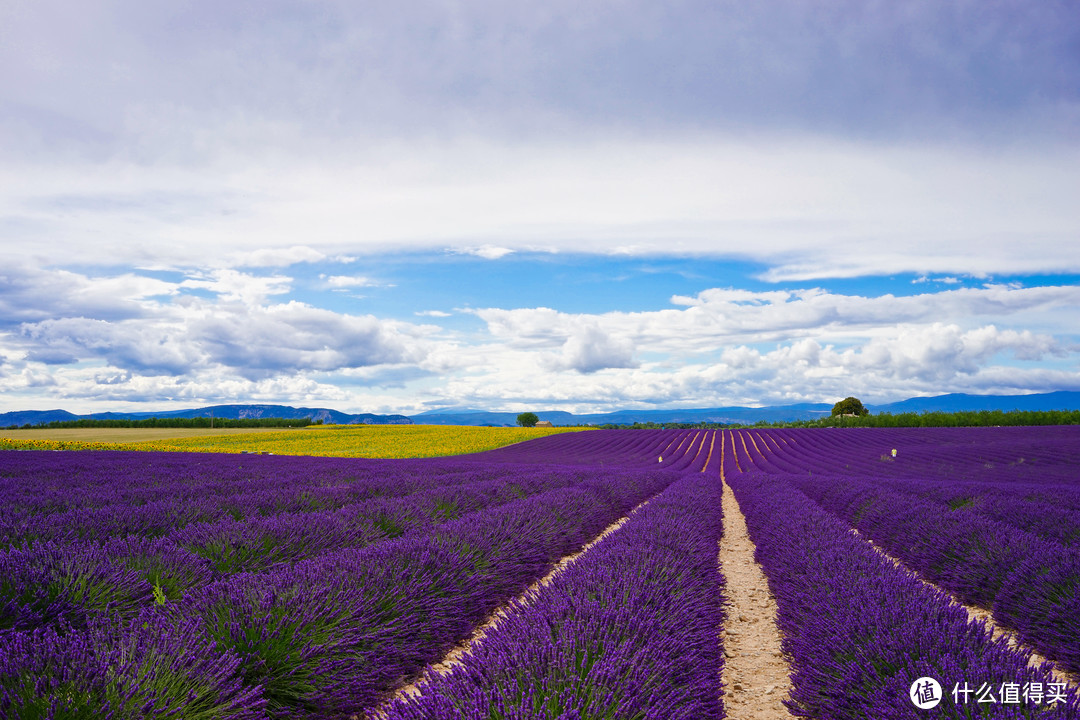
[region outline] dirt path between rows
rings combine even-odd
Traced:
[[[853,527],[850,531],[868,544],[877,552],[899,569],[907,573],[925,585],[940,591],[952,599],[952,602],[965,610],[971,620],[985,622],[994,639],[1005,638],[1011,648],[1031,653],[1028,666],[1036,669],[1044,663],[1049,663],[1053,669],[1052,674],[1056,682],[1063,682],[1073,689],[1080,690],[1080,678],[1064,670],[1023,642],[1019,635],[998,625],[993,619],[991,612],[981,608],[966,605],[947,590],[923,578],[900,560],[891,555]]]
[[[499,623],[519,606],[530,604],[536,600],[542,588],[550,584],[570,566],[599,542],[620,528],[641,508],[648,504],[651,498],[635,506],[630,512],[605,528],[602,532],[576,552],[561,558],[544,577],[534,582],[516,598],[502,605],[482,624],[475,629],[470,637],[460,643],[446,654],[438,663],[428,666],[414,682],[397,690],[391,698],[376,708],[368,711],[363,717],[367,720],[380,720],[385,717],[386,708],[400,698],[421,695],[426,676],[446,676],[470,651],[474,644],[480,642],[498,627]],[[353,715],[349,720],[359,720],[360,715]]]
[[[726,581],[726,593],[729,601],[728,616],[723,633],[725,660],[722,678],[725,688],[726,717],[730,720],[781,720],[792,717],[782,702],[791,692],[790,669],[781,652],[781,639],[776,624],[776,603],[769,589],[764,573],[753,557],[755,547],[748,535],[745,521],[730,487],[725,481],[723,495],[723,536],[719,546],[719,562]]]

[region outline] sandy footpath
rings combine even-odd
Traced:
[[[748,535],[745,521],[730,487],[725,482],[723,496],[724,529],[719,551],[719,562],[726,581],[726,594],[729,600],[728,619],[723,630],[725,664],[722,679],[725,686],[724,702],[728,720],[779,720],[792,717],[782,702],[790,692],[790,670],[781,652],[781,640],[776,624],[776,603],[769,590],[764,573],[753,557],[755,547]]]

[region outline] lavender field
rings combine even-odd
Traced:
[[[716,552],[724,531],[721,491],[731,486],[773,597],[791,684],[784,699],[792,715],[814,718],[1080,718],[1080,701],[1068,674],[1080,676],[1080,428],[1044,428],[598,431],[556,435],[473,455],[421,460],[371,460],[218,454],[0,451],[0,718],[656,718],[723,718],[732,689],[724,686],[724,632],[730,609]],[[940,680],[944,696],[933,711],[914,707],[908,689],[922,676]],[[983,609],[1019,640],[996,639],[957,602]],[[451,664],[437,665],[501,608],[500,619]],[[541,584],[536,582],[621,520],[626,520]],[[1032,649],[1054,664],[1031,663]]]

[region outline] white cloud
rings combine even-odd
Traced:
[[[891,332],[891,328],[901,323],[931,323],[943,317],[971,320],[981,317],[1003,317],[1036,311],[1044,313],[1059,308],[1080,308],[1080,286],[1054,286],[1021,288],[993,285],[982,288],[969,288],[901,297],[890,295],[871,297],[837,294],[821,289],[758,292],[722,288],[706,290],[693,297],[673,296],[672,304],[685,308],[633,313],[614,312],[597,315],[566,314],[549,308],[498,309],[488,308],[471,311],[487,323],[490,334],[516,348],[553,349],[566,343],[583,325],[596,324],[608,334],[643,350],[684,355],[713,353],[727,344],[780,341],[803,337],[850,339]]]
[[[484,245],[477,247],[464,247],[455,249],[456,252],[477,256],[489,260],[495,260],[506,256],[513,253],[513,249],[491,245]]]
[[[225,301],[238,302],[253,306],[264,303],[268,296],[286,294],[291,290],[292,278],[278,275],[266,277],[253,275],[230,269],[217,269],[204,274],[193,274],[181,283],[179,287],[188,288],[204,289],[216,294]]]
[[[189,322],[192,339],[208,354],[211,361],[233,369],[239,375],[253,379],[305,370],[330,371],[344,368],[420,361],[424,354],[418,328],[381,320],[371,316],[356,316],[341,314],[292,301],[285,304],[236,312],[223,308],[208,309]]]
[[[1034,387],[1075,382],[1079,291],[1076,287],[961,287],[972,278],[1080,272],[1080,218],[1072,12],[1057,2],[1019,14],[1007,7],[870,4],[849,13],[821,12],[790,0],[756,3],[602,3],[586,12],[569,0],[536,4],[469,2],[267,4],[258,14],[234,4],[58,3],[0,4],[0,97],[0,334],[3,380],[25,396],[46,381],[79,397],[185,399],[248,393],[423,406],[424,401],[710,402],[809,398],[855,380],[884,395],[926,389]],[[674,297],[662,310],[580,314],[544,308],[462,310],[483,320],[482,330],[443,330],[291,302],[295,284],[341,308],[350,290],[379,283],[360,272],[326,269],[376,254],[462,253],[494,261],[523,251],[632,256],[712,256],[753,264],[767,283],[915,274],[923,295],[864,297],[819,289],[755,291],[723,287]],[[476,305],[478,300],[426,298],[421,307]]]
[[[186,267],[274,264],[390,251],[455,250],[492,258],[524,250],[652,255],[697,254],[748,259],[766,266],[761,277],[773,281],[913,273],[958,276],[1080,271],[1080,222],[1069,189],[1080,185],[1080,157],[1074,146],[1017,147],[986,155],[973,148],[849,143],[818,137],[737,138],[715,135],[664,141],[609,133],[606,139],[572,139],[541,145],[458,138],[345,147],[332,156],[239,157],[197,168],[70,164],[56,166],[8,165],[0,169],[0,181],[11,189],[0,201],[6,239],[3,254],[45,265],[54,261]],[[99,196],[128,197],[124,203],[96,201]]]
[[[80,317],[48,320],[22,326],[22,333],[26,341],[27,360],[53,364],[69,364],[88,358],[103,358],[115,366],[145,374],[183,375],[203,362],[196,346],[190,344],[183,329],[168,322],[133,320],[111,322]]]
[[[285,267],[304,262],[317,262],[326,258],[325,254],[306,246],[293,246],[287,247],[255,250],[229,255],[227,261],[230,265],[245,267]]]
[[[613,368],[628,368],[637,366],[633,356],[633,345],[626,339],[614,337],[605,332],[597,325],[588,325],[577,329],[565,342],[560,353],[546,358],[544,364],[555,370],[573,370],[583,373],[593,373],[599,370]]]
[[[870,402],[885,402],[916,395],[931,395],[949,392],[1016,393],[1080,388],[1077,372],[1034,365],[997,364],[1002,353],[1030,360],[1043,354],[1064,355],[1056,340],[1036,334],[999,329],[989,324],[964,332],[952,324],[895,327],[874,338],[840,348],[809,339],[780,343],[769,351],[743,345],[726,346],[716,359],[677,363],[643,362],[634,367],[583,373],[566,366],[554,367],[542,354],[501,345],[482,349],[474,375],[463,375],[440,385],[440,398],[449,403],[504,408],[517,403],[556,406],[578,411],[609,410],[613,407],[714,406],[819,402],[855,394]],[[1077,355],[1067,356],[1075,368]]]
[[[393,284],[378,281],[366,276],[329,276],[324,274],[320,274],[320,279],[325,283],[326,287],[334,289],[344,289],[362,287],[394,287]]]
[[[8,324],[74,315],[84,315],[110,319],[140,316],[152,311],[159,304],[158,299],[176,295],[179,289],[177,284],[129,273],[113,276],[93,277],[65,270],[36,268],[19,263],[14,263],[0,270],[0,327]]]
[[[900,326],[892,336],[875,338],[860,348],[847,350],[839,361],[847,370],[894,380],[916,379],[931,386],[935,383],[948,383],[958,376],[975,373],[998,353],[1010,351],[1021,360],[1037,360],[1048,354],[1057,354],[1061,352],[1059,345],[1052,337],[1036,335],[1028,331],[1000,330],[991,324],[965,332],[955,324],[934,323],[928,326]]]
[[[426,402],[497,407],[544,402],[582,411],[613,406],[714,405],[800,402],[856,393],[873,402],[941,392],[1020,392],[1076,387],[1080,345],[1073,321],[1080,306],[1080,287],[985,284],[900,297],[847,295],[819,288],[763,291],[719,287],[672,299],[669,308],[641,312],[568,313],[545,307],[461,309],[483,321],[484,332],[456,330],[339,312],[295,301],[272,303],[268,299],[291,289],[291,278],[217,270],[173,284],[128,274],[96,279],[69,272],[67,286],[50,297],[35,283],[56,281],[54,271],[12,275],[15,297],[35,299],[52,317],[31,316],[0,335],[0,389],[9,405],[35,406],[34,396],[89,403],[96,391],[100,402],[133,403],[141,398],[170,403],[227,400],[233,392],[272,401],[265,393],[280,389],[280,401],[317,397],[341,407],[366,408],[373,397],[387,410],[421,409]],[[419,311],[416,316],[447,317],[444,311]],[[208,289],[212,297],[189,293]]]

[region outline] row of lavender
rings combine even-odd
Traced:
[[[1080,484],[1076,483],[1080,457],[1080,434],[1073,428],[1059,428],[1050,441],[1042,437],[1045,428],[970,428],[981,440],[1001,443],[982,451],[983,444],[942,443],[938,433],[955,434],[956,428],[941,429],[864,429],[818,433],[786,431],[739,431],[732,433],[748,438],[761,449],[743,459],[743,465],[759,471],[812,477],[833,476],[872,478],[876,486],[915,496],[965,514],[977,514],[1066,546],[1080,543]]]
[[[934,718],[1080,718],[1080,697],[1043,668],[1029,668],[1029,653],[1011,648],[1005,640],[993,640],[982,623],[973,623],[949,597],[896,567],[848,529],[848,525],[816,504],[780,474],[737,473],[729,477],[777,603],[784,652],[793,668],[793,690],[787,706],[798,716],[816,718],[873,718],[880,720],[924,717],[914,703],[933,708]]]
[[[1080,549],[1066,547],[979,514],[960,511],[885,487],[867,478],[817,477],[793,481],[813,498],[926,579],[946,589],[966,603],[992,610],[995,621],[1018,632],[1025,642],[1073,672],[1080,672]]]
[[[1074,459],[1080,452],[1080,436],[1073,428],[1058,428],[1048,437],[1044,429],[1020,428],[972,429],[974,435],[998,440],[997,446],[955,442],[956,430],[892,431],[882,438],[863,431],[847,431],[848,445],[843,434],[823,433],[798,437],[787,459],[818,469],[831,462],[841,469],[823,474],[819,471],[791,475],[792,482],[825,508],[845,521],[928,580],[952,592],[964,602],[992,610],[995,621],[1019,633],[1026,643],[1075,673],[1080,670],[1080,549],[1074,545],[1080,534],[1080,493]],[[883,441],[900,445],[895,459],[890,452],[867,467],[867,447]],[[959,481],[943,477],[943,467],[965,477]],[[1041,478],[1025,471],[1033,467],[1048,471]],[[891,476],[873,472],[884,465],[895,473]],[[939,434],[955,440],[942,443]],[[1072,483],[1061,481],[1071,473]]]
[[[1033,485],[1037,497],[1057,503],[1065,500],[1073,507],[1080,507],[1080,488],[1076,484],[1076,469],[1080,464],[1080,444],[1077,426],[1055,427],[931,428],[874,428],[832,429],[822,432],[798,430],[736,431],[742,433],[778,439],[780,453],[793,458],[802,472],[834,473],[841,470],[883,478],[938,480],[950,485],[956,483],[1005,488]]]
[[[191,522],[237,519],[281,513],[337,509],[373,498],[399,497],[423,491],[490,480],[511,480],[521,469],[503,465],[457,463],[451,460],[376,461],[321,458],[260,456],[225,456],[167,453],[8,453],[0,469],[0,493],[6,500],[0,508],[0,547],[32,539],[106,538],[120,534],[161,535]]]
[[[1066,665],[1077,647],[1078,578],[1069,549],[1028,536],[1025,547],[1035,558],[1008,553],[1019,528],[993,524],[993,512],[1065,542],[1076,526],[1068,507],[1078,492],[1075,484],[1080,442],[1075,428],[961,430],[722,431],[708,446],[720,450],[724,472],[757,515],[751,522],[774,590],[786,597],[781,609],[788,639],[787,651],[798,674],[793,709],[808,717],[917,717],[908,693],[914,680],[925,675],[941,678],[946,684],[945,704],[938,712],[945,717],[1078,717],[1076,696],[1044,671],[1027,671],[1028,655],[991,640],[984,627],[968,623],[966,613],[941,592],[935,592],[891,564],[793,486],[836,493],[856,479],[882,500],[875,508],[885,520],[899,522],[889,510],[903,507],[920,492],[937,496],[904,517],[904,540],[934,554],[931,563],[911,563],[926,574],[925,565],[966,577],[967,589],[998,587],[985,576],[992,568],[1009,580],[1012,625],[1026,624],[1029,642]],[[1025,513],[1000,511],[1010,502],[1029,504]],[[973,570],[966,564],[979,554],[988,561]],[[973,533],[971,523],[987,525],[992,531]],[[754,482],[742,472],[769,473]],[[949,504],[957,495],[972,502]],[[638,452],[635,462],[650,462]]]
[[[350,479],[343,463],[315,462],[324,473],[316,480],[296,472],[293,482],[255,489],[260,474],[250,466],[304,469],[306,460],[277,458],[162,456],[155,477],[160,489],[196,486],[206,497],[233,502],[239,497],[258,497],[244,508],[264,508],[249,515],[183,523],[169,531],[90,541],[66,535],[58,542],[38,538],[0,553],[0,715],[15,717],[121,717],[153,715],[188,717],[324,716],[362,711],[469,633],[475,624],[616,518],[672,482],[672,473],[647,471],[592,471],[567,467],[478,469],[473,462],[440,476],[438,463],[382,462],[390,481],[377,472]],[[129,455],[4,454],[4,484],[18,485],[20,464],[36,456],[49,468],[27,484],[41,486],[50,473],[96,500],[99,509],[123,510],[123,489],[105,492],[102,477],[126,477],[137,486]],[[335,498],[370,498],[329,509],[272,513],[299,497],[297,489],[333,488]],[[78,513],[52,500],[28,513],[33,493],[23,490],[14,511],[22,520]],[[176,466],[178,457],[188,457],[197,468],[169,477],[161,469]],[[69,475],[57,471],[69,458],[74,467]]]
[[[528,463],[542,463],[553,462],[591,466],[648,466],[677,471],[704,470],[711,451],[719,453],[717,431],[693,430],[642,430],[638,431],[598,430],[586,433],[552,436],[505,447],[473,457],[481,461],[497,460],[501,462]]]
[[[401,699],[385,710],[385,720],[453,720],[489,718],[633,718],[669,720],[723,717],[721,675],[723,656],[717,634],[724,620],[723,580],[716,563],[717,544],[722,531],[721,484],[696,471],[685,476],[632,515],[623,527],[605,538],[549,584],[535,591],[446,674],[429,673],[416,695]]]
[[[183,594],[217,578],[244,571],[260,571],[314,557],[331,549],[358,548],[386,539],[417,532],[462,515],[559,488],[588,487],[603,495],[608,484],[579,471],[502,468],[502,479],[469,481],[475,474],[425,475],[421,486],[443,481],[446,486],[393,497],[378,497],[328,510],[254,515],[241,520],[229,513],[224,519],[176,523],[179,514],[167,499],[154,502],[154,516],[145,512],[148,505],[132,507],[126,518],[124,506],[114,503],[102,509],[113,522],[90,526],[94,533],[78,532],[53,521],[70,516],[74,511],[36,516],[20,525],[28,531],[20,543],[0,552],[0,628],[30,629],[59,619],[80,626],[91,616],[107,609],[113,615],[130,616],[148,604],[177,600]],[[99,472],[107,476],[118,465],[123,466],[124,456],[112,455],[100,458]],[[353,487],[354,492],[370,493],[370,481]],[[161,512],[159,523],[147,521]],[[266,501],[268,490],[255,494]],[[236,503],[235,496],[217,496]],[[58,540],[44,540],[48,531]],[[170,531],[170,520],[180,527]],[[97,521],[105,513],[95,512]]]

